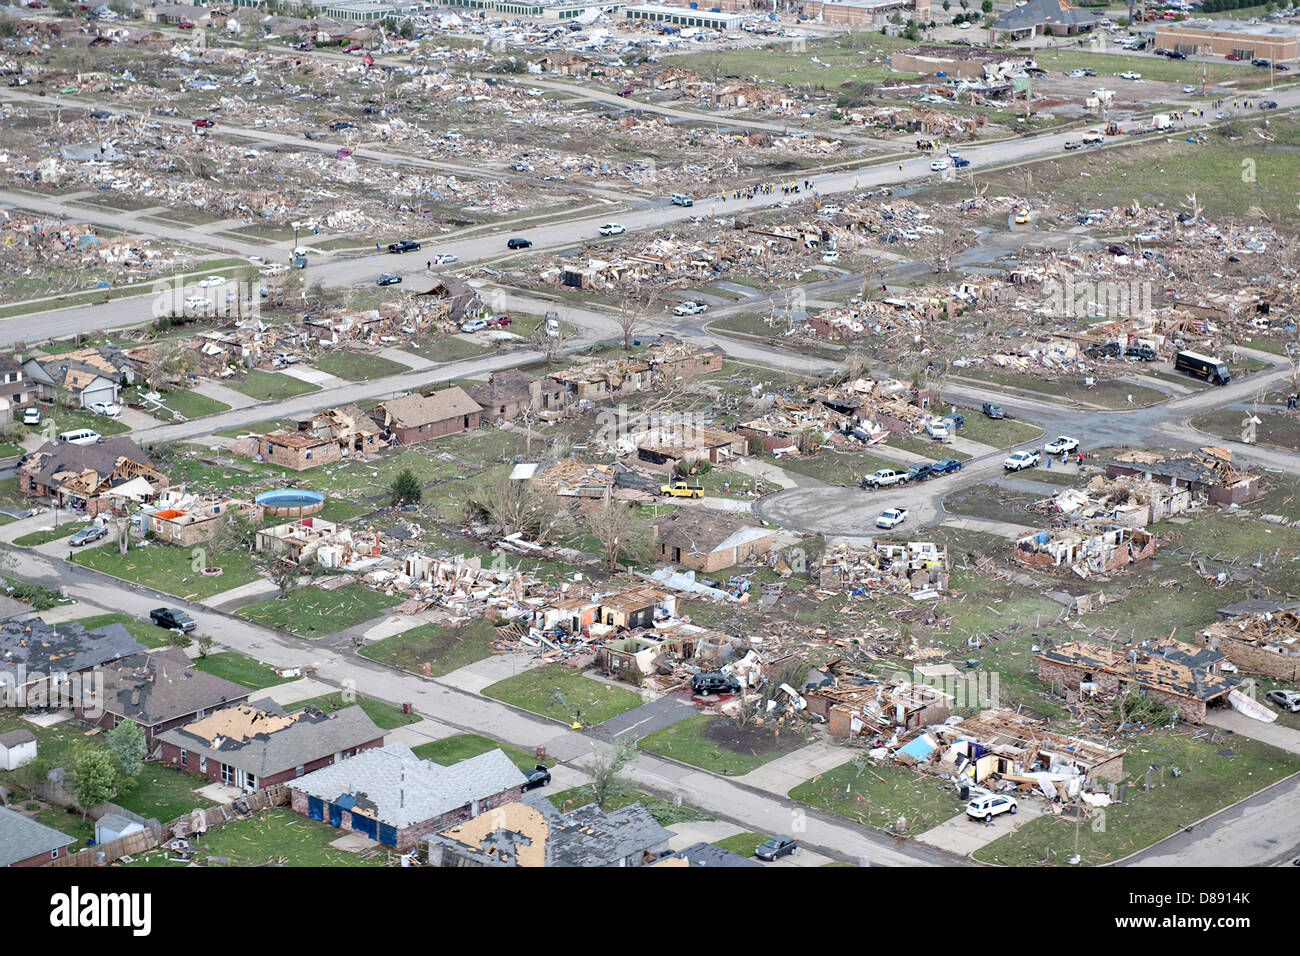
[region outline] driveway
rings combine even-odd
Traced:
[[[678,697],[668,695],[619,714],[599,725],[594,732],[607,739],[632,744],[644,737],[678,723],[697,712],[694,705]]]
[[[1021,800],[1014,816],[1005,813],[997,817],[989,824],[970,819],[964,812],[918,835],[917,841],[950,852],[966,856],[999,838],[1017,830],[1028,822],[1043,815],[1043,808],[1037,800]]]
[[[1274,723],[1268,723],[1250,718],[1230,708],[1216,708],[1207,712],[1206,723],[1258,741],[1263,742],[1292,753],[1300,754],[1300,731]]]

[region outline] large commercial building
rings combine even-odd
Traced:
[[[1157,22],[1155,29],[1155,41],[1157,46],[1181,51],[1188,54],[1211,55],[1236,55],[1245,60],[1264,58],[1272,60],[1293,60],[1300,57],[1300,26],[1288,23],[1251,23],[1227,19],[1191,19],[1180,22]]]
[[[679,27],[693,27],[729,31],[738,29],[743,21],[743,16],[735,13],[718,12],[692,7],[649,4],[626,7],[625,13],[626,19],[647,22],[656,22]]]
[[[904,18],[924,23],[930,20],[930,0],[824,0],[812,0],[803,4],[803,15],[824,23],[869,28],[877,28],[884,25],[895,11],[901,12]]]

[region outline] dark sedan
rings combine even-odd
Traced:
[[[764,861],[773,861],[780,857],[792,854],[798,846],[792,838],[782,836],[769,838],[757,847],[754,852],[755,856]]]
[[[959,460],[952,458],[944,458],[935,463],[932,467],[932,474],[936,475],[940,475],[958,471],[962,468],[963,463]]]
[[[399,284],[403,281],[401,276],[393,273],[383,273],[376,279],[376,284],[380,286],[386,286],[395,284]]]
[[[931,476],[934,472],[933,466],[927,462],[917,462],[908,467],[906,474],[906,481],[911,482],[923,480]]]
[[[525,791],[536,789],[548,785],[551,781],[551,775],[547,767],[543,764],[539,764],[531,770],[523,770],[525,782],[522,788]]]

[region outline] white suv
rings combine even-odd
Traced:
[[[613,223],[608,223],[599,227],[598,232],[601,236],[613,236],[622,234],[626,231],[624,225]]]
[[[966,807],[966,814],[972,818],[990,822],[994,816],[1004,813],[1015,814],[1018,806],[1017,801],[1009,796],[998,794],[981,795],[970,800]]]

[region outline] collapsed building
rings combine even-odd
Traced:
[[[549,377],[567,390],[569,402],[598,402],[610,397],[664,386],[701,375],[721,371],[723,366],[723,351],[719,346],[700,347],[677,343],[656,345],[636,357],[595,360],[563,371],[552,373]]]
[[[1223,447],[1206,446],[1194,452],[1152,452],[1137,450],[1119,453],[1106,464],[1107,476],[1140,475],[1159,483],[1186,488],[1197,494],[1204,494],[1211,503],[1223,506],[1242,503],[1258,497],[1263,491],[1262,476],[1234,466],[1231,451]]]
[[[298,422],[295,428],[280,428],[252,439],[256,459],[296,470],[303,470],[349,458],[360,457],[379,451],[382,446],[380,427],[356,405],[328,409]]]
[[[840,660],[833,660],[821,670],[828,676],[820,686],[805,689],[806,712],[826,721],[829,734],[834,737],[882,736],[893,737],[908,730],[941,723],[949,717],[954,697],[932,686],[897,677],[881,677],[856,668]]]
[[[1058,517],[1073,523],[1085,523],[1101,518],[1122,527],[1139,529],[1191,510],[1195,504],[1192,492],[1184,487],[1174,487],[1138,476],[1123,476],[1111,478],[1097,474],[1082,489],[1066,488],[1049,498],[1030,504],[1029,511]]]
[[[1300,681],[1300,615],[1293,609],[1282,609],[1272,612],[1243,616],[1216,622],[1198,633],[1198,639],[1205,648],[1225,655],[1232,664],[1246,671],[1293,683]]]
[[[950,565],[947,547],[931,542],[873,540],[863,547],[840,542],[829,548],[815,567],[820,587],[826,590],[841,591],[848,590],[855,594],[869,594],[884,591],[907,593],[917,596],[931,596],[948,588]]]
[[[196,494],[183,487],[165,489],[153,504],[139,514],[140,529],[153,535],[155,540],[181,547],[186,547],[212,540],[217,534],[223,522],[229,522],[233,515],[243,515],[255,524],[261,520],[263,509],[253,502],[220,494]]]
[[[1155,535],[1138,528],[1116,526],[1104,520],[1087,521],[1078,528],[1052,529],[1034,532],[1016,540],[1012,556],[1022,564],[1039,569],[1067,567],[1081,578],[1114,573],[1132,564],[1153,557],[1156,543]]]

